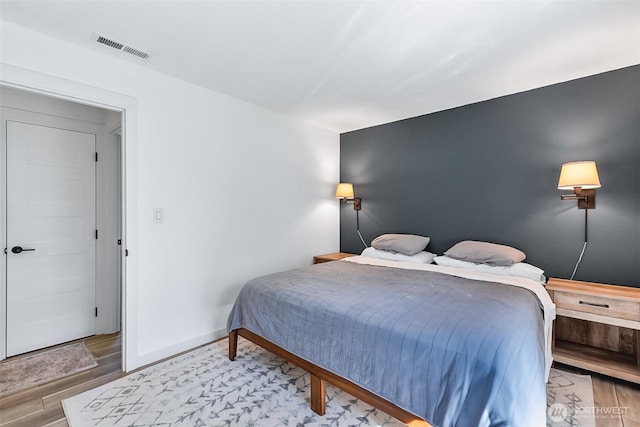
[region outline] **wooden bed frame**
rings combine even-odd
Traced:
[[[326,406],[325,385],[326,381],[406,424],[411,427],[432,427],[426,421],[344,378],[336,374],[326,370],[291,353],[275,344],[244,328],[240,328],[229,333],[229,360],[234,361],[237,353],[238,336],[241,336],[303,369],[310,373],[311,383],[311,392],[310,405],[312,410],[321,416],[325,414]]]

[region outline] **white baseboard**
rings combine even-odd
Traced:
[[[138,368],[151,364],[160,360],[194,348],[221,338],[227,336],[226,329],[220,329],[199,336],[190,338],[187,340],[140,355],[137,358],[137,362]]]

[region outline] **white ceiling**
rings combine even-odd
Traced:
[[[4,20],[119,58],[339,132],[353,130],[433,112],[640,63],[640,1],[432,1],[410,2],[388,1],[93,1],[59,1],[1,0],[0,17]],[[91,41],[94,31],[153,53],[148,61],[132,57]]]

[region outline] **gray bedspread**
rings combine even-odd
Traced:
[[[247,283],[241,291],[228,320],[228,331],[244,328],[317,365],[348,379],[366,389],[423,418],[434,426],[510,426],[521,427],[546,425],[546,393],[545,384],[543,314],[539,302],[531,291],[509,285],[466,279],[435,272],[409,270],[344,262],[330,262],[257,278]]]

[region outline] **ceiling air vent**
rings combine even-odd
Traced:
[[[92,40],[104,45],[118,50],[125,53],[144,59],[150,58],[150,53],[143,50],[121,42],[116,40],[97,33],[94,33]]]
[[[130,46],[124,46],[122,50],[127,53],[137,56],[141,58],[146,59],[148,58],[150,54],[146,52],[139,49],[134,48]]]

